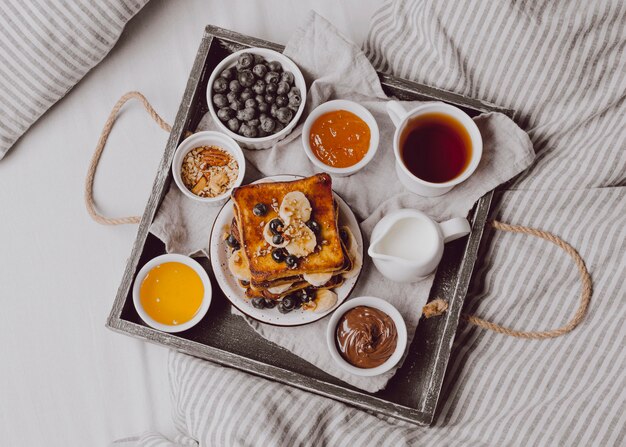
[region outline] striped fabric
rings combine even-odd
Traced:
[[[0,5],[0,160],[19,137],[49,108],[69,91],[89,70],[100,62],[116,42],[127,21],[137,13],[148,0],[1,0]]]
[[[486,100],[516,110],[514,120],[529,132],[538,156],[535,165],[497,196],[493,217],[550,231],[571,243],[585,259],[593,278],[594,295],[587,318],[574,332],[559,338],[541,341],[520,340],[463,325],[458,329],[434,427],[420,428],[365,413],[336,402],[178,354],[171,354],[170,367],[177,429],[202,445],[317,445],[351,446],[369,445],[616,446],[626,444],[626,108],[626,3],[619,0],[592,2],[586,0],[418,1],[388,1],[375,14],[365,50],[376,67],[403,77]],[[523,235],[487,233],[465,310],[517,329],[534,330],[561,326],[574,312],[580,291],[579,277],[569,258],[552,245]],[[161,445],[154,436],[149,445]]]

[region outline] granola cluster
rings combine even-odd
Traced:
[[[212,198],[221,195],[227,191],[234,185],[239,173],[239,168],[238,163],[232,155],[226,151],[216,146],[201,146],[193,149],[186,155],[181,168],[181,176],[184,184],[192,193],[200,197]]]

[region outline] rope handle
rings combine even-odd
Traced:
[[[119,112],[126,102],[132,99],[139,100],[143,105],[146,111],[159,126],[166,132],[171,132],[172,128],[153,108],[144,95],[136,91],[132,91],[123,95],[116,103],[110,113],[105,123],[95,150],[92,157],[87,173],[85,184],[84,198],[87,210],[92,219],[101,224],[106,225],[136,224],[140,222],[140,216],[132,216],[117,218],[106,217],[100,214],[96,209],[93,197],[93,185],[96,171],[105,146]]]
[[[497,230],[534,236],[549,241],[564,250],[573,260],[579,272],[582,284],[582,290],[579,305],[572,319],[565,325],[556,329],[544,331],[523,331],[507,328],[474,315],[462,314],[461,318],[469,323],[479,327],[509,336],[526,339],[545,339],[558,337],[571,331],[581,323],[586,314],[592,294],[592,284],[591,277],[580,254],[568,243],[551,233],[533,228],[524,226],[507,224],[495,220],[488,222],[490,226]],[[172,128],[153,108],[143,94],[136,91],[132,91],[123,95],[117,102],[111,111],[106,121],[90,163],[85,183],[85,190],[84,197],[87,210],[92,219],[101,224],[106,225],[137,224],[141,217],[135,216],[116,218],[105,217],[97,212],[93,196],[93,184],[95,175],[101,156],[118,114],[125,103],[131,99],[138,99],[143,105],[145,110],[160,127],[167,132],[171,132]],[[437,299],[427,305],[434,304],[433,309],[428,316],[435,316],[443,314],[447,309],[447,303],[443,300]]]
[[[497,230],[528,235],[540,238],[549,241],[565,251],[573,260],[578,270],[582,285],[582,289],[578,308],[570,321],[563,326],[556,329],[544,331],[522,331],[508,328],[486,320],[474,315],[462,314],[461,317],[469,323],[479,327],[513,337],[527,339],[546,339],[558,337],[570,332],[582,322],[586,314],[592,295],[592,282],[590,274],[585,265],[584,261],[577,251],[569,244],[562,239],[548,232],[529,227],[504,223],[495,220],[488,223]]]

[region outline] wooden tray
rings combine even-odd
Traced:
[[[325,373],[288,351],[259,337],[242,318],[230,314],[230,304],[215,282],[208,259],[199,260],[210,273],[214,292],[210,311],[202,322],[190,330],[177,334],[167,334],[148,327],[140,319],[133,306],[132,286],[136,273],[150,259],[165,252],[163,243],[148,231],[171,181],[170,167],[175,150],[187,130],[194,130],[207,110],[205,95],[208,79],[214,67],[231,52],[247,47],[266,47],[282,52],[282,46],[212,26],[207,26],[194,63],[181,104],[158,171],[113,307],[107,321],[108,328],[199,357],[356,406],[417,424],[426,425],[432,422],[464,299],[466,294],[493,194],[489,192],[477,202],[469,217],[472,224],[472,234],[447,245],[430,296],[449,299],[450,309],[444,316],[420,321],[407,358],[385,390],[372,394],[357,389]],[[509,113],[493,105],[383,74],[379,74],[381,82],[387,94],[405,100],[440,100],[459,106],[471,115],[494,110]]]

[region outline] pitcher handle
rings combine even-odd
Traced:
[[[398,127],[404,118],[407,114],[407,112],[401,104],[397,101],[388,101],[386,104],[386,108],[387,112],[395,127]]]
[[[444,244],[454,240],[467,235],[471,232],[471,228],[469,223],[466,218],[458,217],[439,223],[443,236]]]

